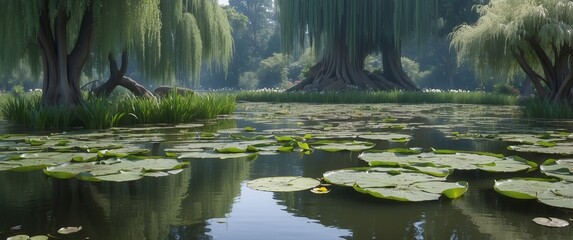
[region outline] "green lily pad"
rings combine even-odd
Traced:
[[[344,169],[327,172],[323,174],[324,180],[329,183],[341,186],[346,186],[350,187],[358,184],[363,187],[382,186],[391,187],[401,185],[409,185],[417,182],[436,181],[445,181],[446,177],[438,177],[412,170],[397,168],[371,167],[373,168]]]
[[[509,179],[505,180],[495,181],[494,188],[495,191],[501,194],[512,198],[521,199],[536,199],[538,193],[552,188],[556,186],[556,179],[526,178],[516,178],[514,179]]]
[[[362,188],[358,184],[354,186],[354,189],[360,192],[369,194],[375,197],[392,200],[414,202],[438,200],[443,195],[451,199],[460,197],[467,191],[468,187],[467,182],[459,182],[455,183],[445,182],[420,182],[409,185],[401,185],[394,187],[376,187]]]
[[[95,179],[103,181],[116,182],[122,182],[133,181],[138,180],[144,177],[144,176],[145,175],[140,172],[124,171],[119,171],[118,173],[94,177]]]
[[[565,220],[557,218],[550,217],[548,218],[542,217],[538,217],[533,219],[533,222],[537,223],[537,224],[549,227],[565,227],[569,225],[569,224],[570,223]]]
[[[497,192],[509,197],[520,199],[536,199],[540,202],[547,205],[562,208],[573,209],[573,183],[562,181],[557,181],[556,179],[520,178],[512,179],[496,181],[494,188]]]
[[[573,209],[573,183],[566,183],[558,185],[555,189],[551,189],[541,192],[537,196],[538,200],[542,203],[550,206],[569,209]]]
[[[310,189],[320,185],[320,181],[316,179],[294,176],[284,176],[280,177],[272,177],[255,179],[246,183],[248,187],[255,190],[277,192],[287,192],[300,191]]]
[[[49,176],[56,178],[65,179],[76,177],[81,180],[92,181],[127,181],[136,180],[142,177],[147,172],[169,171],[182,168],[186,164],[174,159],[153,159],[137,160],[133,161],[129,160],[116,160],[118,159],[98,162],[78,163],[69,163],[44,169],[44,173]]]
[[[511,150],[519,152],[528,152],[537,153],[552,154],[569,155],[573,155],[573,143],[569,142],[563,143],[558,142],[554,145],[550,147],[548,146],[550,145],[526,145],[508,146],[508,150]]]
[[[12,236],[7,238],[7,240],[29,240],[30,238],[30,236],[26,235],[15,235],[17,236]]]
[[[209,158],[216,159],[223,159],[242,158],[246,157],[250,158],[255,156],[258,154],[256,153],[246,153],[248,152],[242,153],[218,153],[210,151],[200,151],[196,152],[187,152],[181,153],[178,157],[178,159],[182,160],[197,159],[205,159]]]
[[[434,176],[410,169],[373,167],[373,168],[346,169],[330,171],[323,174],[325,181],[336,185],[347,186],[351,186],[358,192],[369,194],[375,197],[393,200],[404,201],[424,201],[437,200],[443,195],[449,198],[457,198],[464,194],[467,190],[468,186],[467,182],[461,182],[453,183],[445,182],[446,178]]]
[[[60,228],[58,231],[59,234],[68,234],[75,233],[83,229],[82,228],[81,226],[78,227],[68,227]]]
[[[403,154],[395,152],[383,152],[376,151],[372,152],[365,152],[360,155],[359,158],[369,163],[370,166],[413,166],[417,164],[431,164],[431,166],[457,169],[458,170],[482,170],[492,172],[517,172],[526,170],[530,171],[537,168],[537,164],[515,156],[500,158],[484,154],[456,152],[454,151],[438,151],[431,153],[409,154]]]
[[[358,137],[363,139],[372,140],[378,140],[395,141],[400,142],[407,141],[411,139],[411,136],[409,135],[393,133],[385,133],[381,132],[383,133],[375,133],[360,135]]]
[[[565,159],[559,160],[549,159],[544,162],[540,167],[541,171],[546,175],[559,178],[569,182],[573,182],[573,159]]]
[[[372,143],[363,141],[336,141],[322,140],[312,143],[311,144],[312,148],[316,149],[330,152],[345,151],[361,151],[366,150],[372,148],[376,144]]]
[[[246,132],[254,132],[256,129],[257,128],[249,127],[245,127],[243,130]]]
[[[0,170],[8,170],[20,172],[35,171],[46,167],[59,165],[70,161],[72,158],[63,158],[59,157],[60,153],[40,152],[42,153],[27,154],[23,154],[15,156],[9,157],[15,159],[15,160],[0,161]]]
[[[49,238],[48,236],[44,235],[39,235],[35,236],[30,237],[30,239],[28,240],[48,240]]]

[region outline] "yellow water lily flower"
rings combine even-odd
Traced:
[[[312,192],[316,194],[325,194],[329,192],[330,190],[324,187],[319,187],[311,189],[311,193]]]

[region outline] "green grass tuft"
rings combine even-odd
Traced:
[[[63,106],[46,106],[41,104],[39,95],[22,95],[18,96],[8,95],[0,96],[2,116],[11,124],[25,126],[35,130],[48,129],[62,129],[76,127],[81,127],[87,129],[103,129],[118,126],[127,126],[131,125],[165,123],[170,124],[189,123],[202,119],[212,119],[220,115],[233,113],[236,99],[234,95],[217,93],[184,95],[179,95],[173,92],[164,97],[154,98],[137,98],[130,95],[116,95],[109,99],[87,97],[77,108],[70,108]]]
[[[523,103],[523,113],[525,117],[530,118],[560,119],[573,119],[573,108],[569,104],[557,102],[551,102],[539,99],[540,98],[534,98],[528,100]]]

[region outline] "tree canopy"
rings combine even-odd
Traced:
[[[491,71],[506,77],[511,77],[524,72],[532,82],[539,96],[544,99],[554,101],[564,100],[572,102],[573,70],[573,1],[567,0],[491,0],[488,4],[475,6],[480,16],[478,22],[474,25],[465,24],[458,27],[452,34],[452,46],[458,51],[460,62],[467,59],[478,72],[483,74]]]
[[[431,27],[432,22],[436,7],[436,1],[432,0],[423,1],[415,0],[364,0],[360,1],[344,0],[317,0],[313,1],[301,0],[277,0],[282,42],[282,46],[285,51],[290,52],[296,47],[304,46],[307,37],[312,46],[316,49],[323,60],[311,72],[310,78],[301,83],[309,87],[302,87],[297,90],[319,88],[336,89],[340,86],[349,86],[364,89],[386,89],[401,88],[412,89],[416,88],[403,72],[400,63],[400,43],[404,38],[413,37],[423,37]],[[363,75],[362,71],[366,55],[374,51],[382,51],[385,57],[385,78]],[[314,84],[323,80],[332,84]]]
[[[32,0],[28,1],[10,0],[2,0],[2,7],[0,11],[0,28],[3,32],[0,36],[0,71],[12,70],[21,59],[27,59],[31,65],[35,67],[37,73],[43,72],[43,102],[48,104],[63,103],[75,105],[80,101],[79,78],[87,60],[90,67],[102,72],[107,66],[123,75],[127,66],[127,52],[133,52],[130,58],[135,58],[142,71],[157,80],[172,77],[185,77],[190,79],[197,76],[202,62],[209,65],[214,62],[220,63],[226,68],[232,53],[232,39],[230,33],[230,27],[224,12],[215,0],[132,0],[126,1],[104,0],[80,0],[74,1],[52,0]],[[115,64],[114,55],[124,52],[121,67]]]

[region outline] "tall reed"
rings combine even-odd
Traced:
[[[573,119],[573,107],[566,103],[545,101],[538,98],[534,98],[528,100],[523,103],[523,113],[525,117],[530,118],[535,118],[558,119]]]

